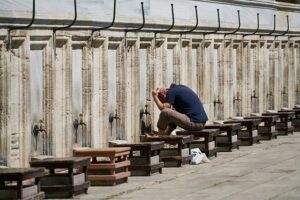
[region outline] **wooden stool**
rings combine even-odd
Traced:
[[[165,142],[165,146],[160,152],[160,160],[164,162],[164,166],[167,167],[181,167],[183,163],[184,164],[190,163],[192,156],[190,153],[190,144],[193,140],[193,136],[191,135],[187,136],[179,135],[172,135],[168,136],[149,137],[145,137],[146,142],[154,142],[161,141]]]
[[[278,111],[280,112],[272,113],[264,113],[261,115],[266,116],[271,116],[278,115],[279,117],[279,121],[276,121],[276,130],[278,131],[278,135],[281,136],[287,135],[289,134],[293,134],[294,128],[292,125],[292,118],[294,117],[295,113],[296,112],[286,111]]]
[[[295,113],[295,117],[292,122],[292,123],[294,127],[295,131],[300,131],[300,109],[299,107],[295,107],[293,110]]]
[[[217,157],[218,148],[216,147],[215,138],[216,136],[220,134],[220,133],[219,129],[204,129],[200,131],[177,131],[176,134],[179,135],[192,135],[194,136],[194,140],[191,143],[190,148],[198,148],[204,153],[209,157],[213,156]],[[199,138],[204,138],[204,141],[202,141],[196,140]]]
[[[164,142],[144,142],[146,143],[126,144],[118,144],[113,146],[118,147],[130,147],[131,149],[129,157],[131,164],[129,168],[131,172],[131,176],[145,176],[145,175],[149,176],[154,173],[157,172],[162,173],[162,168],[164,167],[164,163],[159,161],[159,156],[160,152],[164,147]]]
[[[263,124],[263,125],[258,126],[258,134],[260,135],[260,139],[263,140],[270,140],[273,138],[277,139],[278,132],[276,129],[275,124],[276,126],[276,122],[279,118],[279,116],[277,115],[271,115],[269,116],[253,116],[245,117],[245,119],[260,119]]]
[[[36,199],[34,200],[44,199],[45,195],[44,192],[40,192],[40,178],[44,176],[44,168],[2,168],[4,169],[0,169],[0,199],[2,200],[13,199]],[[31,180],[29,179],[34,179],[33,184],[26,184],[22,182],[26,180]],[[14,183],[8,183],[8,181],[12,182]]]
[[[220,130],[220,134],[216,136],[216,146],[218,147],[218,151],[221,152],[231,152],[233,148],[234,149],[239,149],[239,144],[240,146],[241,142],[242,141],[238,140],[238,131],[242,129],[242,127],[240,123],[228,123],[226,124],[217,124],[205,125],[205,129],[218,129]]]
[[[49,174],[41,179],[41,190],[45,192],[46,198],[73,198],[73,196],[83,193],[87,193],[88,188],[90,183],[87,179],[87,167],[90,162],[90,157],[79,157],[77,158],[73,157],[68,158],[49,158],[41,160],[35,160],[30,162],[31,167],[44,167],[49,170]],[[63,170],[60,169],[67,169]]]
[[[252,145],[260,140],[260,136],[258,134],[258,125],[260,124],[261,120],[259,119],[244,119],[238,120],[234,119],[232,120],[224,121],[225,125],[227,123],[239,123],[247,129],[244,130],[242,129],[238,131],[238,140],[242,141],[241,142],[240,146],[247,146]]]
[[[88,180],[90,180],[92,185],[113,186],[117,184],[127,182],[130,175],[129,169],[130,163],[128,159],[130,152],[130,147],[113,147],[111,148],[86,148],[73,150],[74,156],[87,156],[92,157],[92,161],[88,167]],[[96,159],[99,158],[99,160]]]

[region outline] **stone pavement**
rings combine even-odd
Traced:
[[[220,199],[225,200],[253,200],[251,199],[260,200],[270,199],[279,200],[300,200],[300,132],[296,132],[292,135],[286,136],[281,136],[276,140],[262,142],[253,146],[242,147],[238,150],[231,152],[218,153],[218,157],[211,160],[211,163],[207,163],[198,165],[187,165],[181,168],[163,168],[163,174],[157,174],[147,177],[130,177],[128,183],[119,185],[114,187],[90,187],[87,195],[76,196],[75,199],[108,199],[121,200],[125,199],[130,200],[183,200],[216,200]]]

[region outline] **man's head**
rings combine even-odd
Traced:
[[[166,95],[169,89],[170,88],[160,88],[157,95],[160,101],[164,103],[165,101],[166,103]]]

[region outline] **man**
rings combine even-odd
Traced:
[[[202,130],[205,124],[208,119],[205,111],[201,102],[196,93],[189,88],[183,85],[177,85],[172,83],[169,88],[158,88],[152,91],[153,98],[157,106],[161,111],[157,124],[158,130],[158,135],[170,135],[173,130],[178,126],[186,130]],[[172,106],[175,110],[171,109]]]

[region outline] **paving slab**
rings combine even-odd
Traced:
[[[76,199],[91,199],[138,200],[142,199],[147,200],[152,200],[156,199],[161,200],[199,200],[197,199],[206,200],[250,200],[254,199],[265,200],[296,200],[300,200],[300,132],[295,132],[294,134],[283,137],[279,137],[275,140],[261,142],[252,146],[246,146],[232,152],[224,152],[218,153],[218,157],[212,159],[210,163],[195,165],[186,165],[180,168],[163,168],[163,173],[150,176],[136,177],[129,177],[128,183],[123,184],[112,187],[90,187],[87,195],[81,195],[76,197]]]

